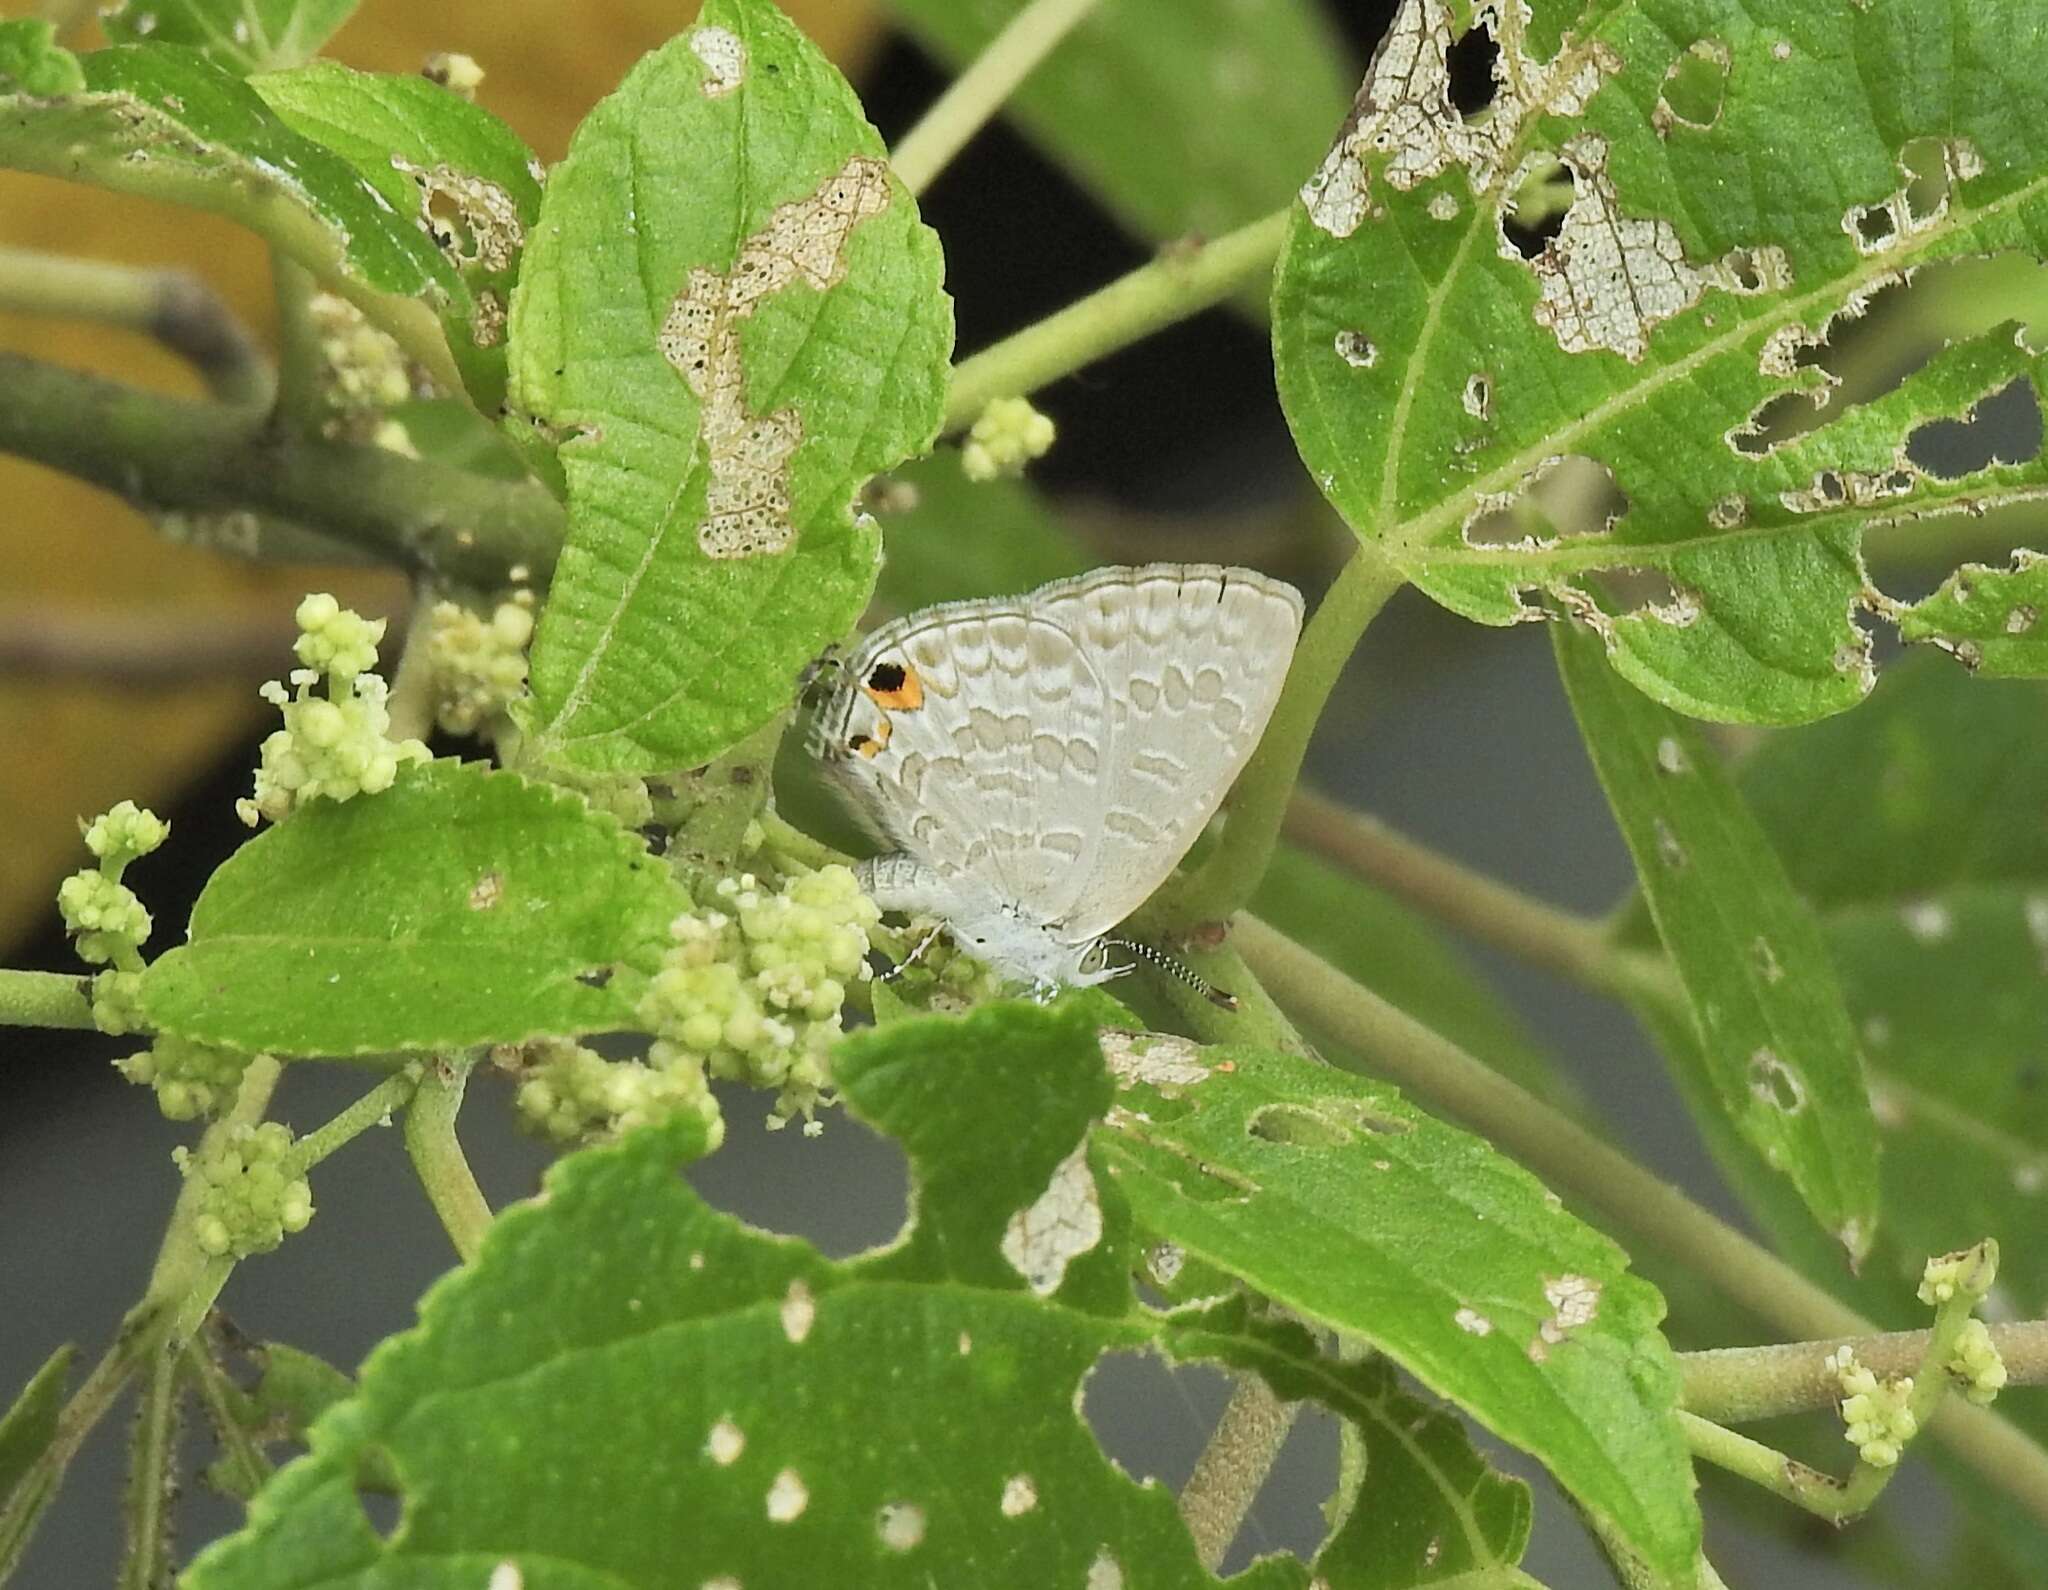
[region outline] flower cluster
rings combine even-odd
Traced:
[[[325,396],[339,418],[329,429],[339,429],[346,418],[364,411],[388,408],[407,401],[413,396],[413,379],[405,357],[396,340],[372,325],[353,304],[336,295],[320,291],[309,300],[308,316],[318,337],[322,356]]]
[[[565,1038],[542,1038],[522,1047],[516,1061],[522,1076],[514,1100],[525,1126],[552,1141],[565,1144],[620,1133],[686,1112],[698,1115],[708,1127],[712,1147],[722,1138],[723,1122],[700,1064],[646,1064],[630,1060],[608,1060],[594,1050]]]
[[[1987,1243],[1928,1259],[1916,1293],[1921,1303],[1938,1308],[1961,1296],[1973,1304],[1988,1291],[1996,1275],[1997,1252],[1996,1243]]]
[[[773,1120],[810,1113],[829,1084],[828,1053],[839,1033],[847,983],[870,976],[866,955],[879,912],[843,865],[795,875],[776,892],[766,891],[752,874],[722,880],[715,888],[721,908],[685,914],[671,925],[674,941],[641,1004],[640,1017],[657,1036],[649,1057],[658,1070],[686,1066],[780,1090]]]
[[[250,1058],[246,1053],[162,1033],[144,1050],[115,1062],[116,1069],[131,1082],[152,1086],[161,1112],[167,1119],[181,1121],[219,1114],[232,1099]]]
[[[2008,1371],[1983,1321],[1973,1318],[1965,1323],[1957,1340],[1955,1351],[1946,1366],[1951,1375],[1964,1382],[1963,1391],[1969,1401],[1980,1406],[1989,1405],[2008,1381]]]
[[[341,800],[389,788],[401,766],[430,759],[426,745],[415,739],[389,739],[388,685],[372,670],[385,625],[342,608],[332,595],[312,594],[303,599],[295,616],[302,632],[295,648],[304,667],[291,672],[292,693],[279,681],[266,682],[259,693],[282,711],[286,725],[264,740],[253,798],[237,802],[237,814],[252,828],[263,818],[278,822],[303,801],[319,798]],[[326,694],[314,694],[324,680]]]
[[[986,482],[1005,476],[1021,475],[1027,463],[1045,455],[1056,439],[1054,421],[1034,408],[1027,398],[1015,396],[992,399],[973,424],[961,452],[962,471],[971,482]]]
[[[86,845],[98,863],[63,880],[57,902],[67,929],[75,938],[78,955],[92,965],[110,965],[132,973],[141,970],[140,948],[152,931],[151,917],[136,895],[118,881],[130,862],[159,848],[169,834],[168,824],[130,801],[123,801],[81,829]]]
[[[277,1248],[286,1233],[304,1230],[314,1212],[309,1185],[298,1170],[290,1130],[279,1122],[235,1126],[222,1140],[208,1142],[197,1153],[181,1148],[172,1155],[182,1174],[203,1184],[193,1215],[193,1232],[200,1249],[211,1256],[241,1258]]]
[[[910,959],[891,976],[901,976],[908,987],[926,983],[929,988],[928,1006],[933,1010],[959,1012],[998,997],[1004,992],[1005,980],[983,963],[959,948],[938,918],[915,915],[908,920],[904,937],[911,948]]]
[[[520,590],[498,603],[488,616],[453,601],[438,602],[431,611],[427,644],[435,685],[437,725],[450,734],[471,735],[504,712],[510,703],[525,692],[528,674],[526,649],[534,631],[534,596],[530,590]]]
[[[1894,1467],[1918,1429],[1917,1419],[1908,1405],[1915,1385],[1910,1376],[1881,1382],[1874,1373],[1857,1362],[1852,1349],[1845,1345],[1827,1358],[1827,1366],[1836,1376],[1844,1394],[1840,1410],[1846,1425],[1845,1438],[1856,1447],[1861,1460],[1875,1467]]]

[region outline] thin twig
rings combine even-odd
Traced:
[[[1932,1332],[1917,1330],[1820,1340],[1689,1352],[1679,1354],[1683,1382],[1682,1403],[1689,1410],[1718,1424],[1737,1424],[1832,1406],[1840,1398],[1839,1377],[1825,1360],[1843,1347],[1852,1349],[1858,1362],[1883,1379],[1912,1374],[1927,1354]],[[2048,1319],[1986,1324],[1986,1328],[2013,1385],[2048,1385]]]
[[[0,969],[0,1026],[32,1026],[50,1028],[92,1030],[95,1026],[89,994],[90,975],[71,975],[28,970]]]
[[[1210,242],[1170,247],[1152,261],[1072,305],[965,360],[954,368],[943,428],[951,433],[971,425],[994,398],[1027,394],[1102,357],[1218,303],[1270,271],[1285,234],[1291,212],[1282,209]]]
[[[892,150],[891,164],[913,195],[921,194],[967,142],[999,111],[1020,83],[1093,7],[1097,0],[1030,0],[987,45]]]
[[[428,1065],[405,1117],[405,1143],[430,1202],[464,1262],[475,1260],[493,1217],[462,1152],[455,1128],[468,1074],[468,1062],[436,1061]]]
[[[167,616],[154,610],[123,613],[53,610],[18,604],[0,611],[0,677],[43,678],[154,690],[214,679],[266,678],[292,665],[292,646],[298,632],[289,612],[256,614],[191,613]]]
[[[211,286],[188,271],[173,268],[135,267],[0,245],[0,308],[35,315],[93,320],[148,335],[194,366],[216,398],[243,407],[266,407],[274,390],[275,376],[260,347]]]
[[[1297,789],[1288,806],[1284,830],[1287,837],[1476,940],[1597,991],[1614,995],[1634,992],[1651,983],[1670,984],[1671,973],[1661,957],[1623,949],[1611,943],[1604,923],[1552,906],[1477,872],[1367,816],[1305,789]]]
[[[1212,1571],[1219,1565],[1242,1526],[1294,1422],[1299,1405],[1280,1401],[1257,1375],[1246,1372],[1239,1377],[1218,1424],[1179,1497],[1179,1511],[1194,1540],[1200,1562]]]

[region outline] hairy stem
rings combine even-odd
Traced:
[[[195,1338],[184,1350],[184,1371],[197,1393],[222,1454],[217,1473],[221,1488],[244,1499],[255,1494],[274,1468],[235,1405],[243,1395],[214,1359],[203,1338]]]
[[[1256,888],[1271,858],[1307,749],[1329,697],[1367,626],[1403,582],[1403,576],[1372,547],[1360,544],[1310,620],[1297,648],[1279,701],[1259,747],[1232,793],[1223,841],[1196,872],[1168,890],[1162,908],[1185,925],[1220,919],[1241,907]]]
[[[279,517],[375,553],[397,564],[489,588],[503,583],[509,566],[523,562],[541,578],[552,568],[565,529],[564,511],[540,485],[491,480],[431,461],[406,458],[382,448],[279,434],[261,413],[230,405],[172,398],[0,352],[0,450],[48,465],[151,508],[214,511],[246,510]]]
[[[1019,11],[903,137],[890,157],[898,176],[914,195],[921,194],[967,142],[997,113],[1020,83],[1093,7],[1097,0],[1033,0]]]
[[[299,1138],[293,1145],[292,1162],[296,1173],[302,1174],[372,1126],[389,1124],[393,1112],[404,1107],[421,1085],[418,1073],[410,1068],[390,1075],[321,1126]]]
[[[116,1582],[117,1590],[160,1590],[170,1579],[171,1513],[177,1492],[177,1448],[182,1420],[178,1369],[181,1350],[165,1343],[152,1350],[130,1442],[127,1487],[124,1505],[126,1543]]]
[[[405,1116],[405,1144],[425,1192],[464,1263],[475,1260],[493,1216],[463,1155],[455,1129],[468,1074],[468,1061],[440,1061],[429,1063]]]
[[[1247,1373],[1238,1378],[1226,1408],[1178,1500],[1179,1511],[1194,1540],[1200,1562],[1212,1571],[1218,1566],[1239,1531],[1291,1428],[1299,1406],[1280,1401],[1257,1375]]]
[[[1264,923],[1241,918],[1232,940],[1275,998],[1369,1060],[1379,1073],[1482,1133],[1568,1197],[1601,1214],[1608,1225],[1672,1253],[1761,1318],[1803,1336],[1876,1334],[1876,1327],[1789,1266],[1700,1207],[1671,1185]],[[1990,1411],[1951,1401],[1941,1409],[1933,1431],[1958,1458],[2041,1520],[2048,1521],[2048,1454],[2019,1430]]]
[[[1214,305],[1271,270],[1289,221],[1285,208],[1210,242],[1166,248],[1157,258],[1097,292],[961,362],[954,368],[943,428],[950,433],[968,427],[994,398],[1027,394],[1106,355]]]
[[[1604,923],[1552,906],[1477,872],[1367,816],[1305,789],[1297,789],[1288,805],[1283,832],[1290,839],[1478,941],[1601,993],[1622,997],[1652,986],[1676,989],[1667,963],[1659,956],[1624,949],[1611,943]]]
[[[216,398],[241,407],[260,409],[269,405],[276,377],[257,343],[209,285],[193,274],[179,269],[135,267],[0,245],[0,308],[28,314],[96,321],[148,335],[194,366]]]
[[[1832,1406],[1841,1397],[1837,1376],[1824,1360],[1843,1347],[1851,1348],[1859,1362],[1883,1378],[1912,1374],[1928,1354],[1933,1332],[1922,1330],[1680,1353],[1685,1408],[1719,1424],[1737,1424]],[[2048,1319],[1986,1325],[2013,1385],[2048,1385]]]
[[[92,1030],[95,1026],[89,995],[90,975],[77,975],[25,970],[0,969],[0,1025]]]

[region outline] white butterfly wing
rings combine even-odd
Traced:
[[[1099,812],[1109,762],[1107,703],[1100,679],[1069,633],[1031,611],[1028,600],[950,604],[910,615],[875,632],[847,664],[844,681],[813,729],[813,746],[883,838],[949,881],[1009,902],[1043,923],[1064,916],[1092,873],[1102,834]]]
[[[1106,569],[1045,588],[1026,600],[1031,610],[1073,636],[1099,676],[1109,704],[1114,760],[1104,765],[1109,779],[1099,804],[1100,839],[1084,886],[1068,904],[1059,934],[1069,942],[1085,942],[1113,928],[1157,889],[1199,836],[1255,750],[1276,705],[1300,630],[1303,602],[1293,587],[1242,568],[1161,564],[1132,569]]]

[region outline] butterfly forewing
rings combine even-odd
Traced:
[[[964,879],[1042,922],[1063,916],[1089,877],[1102,830],[1099,818],[1108,721],[1100,679],[1069,633],[1012,602],[951,605],[910,616],[875,633],[849,666],[849,687],[888,727],[860,727],[864,714],[856,703],[848,741],[881,739],[829,762],[887,838],[949,879]],[[900,670],[904,683],[893,692],[875,690],[875,681],[894,683]]]

